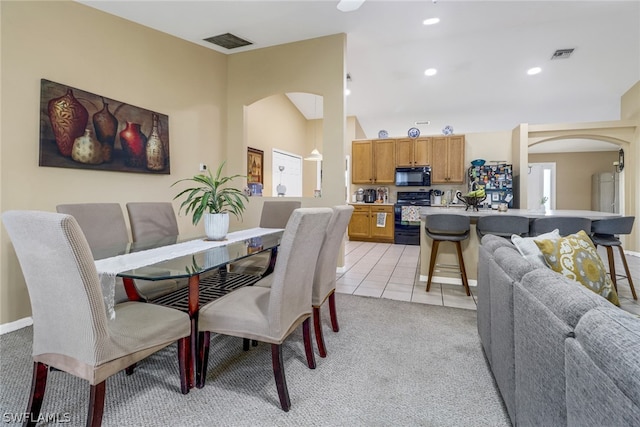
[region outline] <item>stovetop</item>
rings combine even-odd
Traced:
[[[431,206],[431,191],[414,191],[412,192],[397,192],[396,204],[401,205]]]

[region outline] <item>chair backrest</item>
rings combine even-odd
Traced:
[[[26,282],[31,303],[33,323],[33,356],[49,353],[64,355],[94,366],[103,358],[101,354],[108,345],[107,318],[98,275],[87,240],[74,217],[70,215],[49,212],[31,211],[7,211],[2,216],[5,227],[12,242]]]
[[[288,221],[293,211],[301,207],[301,201],[265,201],[263,205],[260,222],[260,227],[265,228],[285,228]]]
[[[609,235],[631,234],[635,218],[634,216],[626,216],[624,217],[616,217],[603,219],[592,222],[591,230],[594,234]]]
[[[576,233],[581,230],[584,230],[589,236],[591,233],[591,221],[589,218],[577,217],[545,217],[543,218],[535,218],[531,224],[530,231],[530,236],[536,236],[558,229],[561,236],[567,236]]]
[[[314,273],[318,256],[332,212],[331,208],[299,208],[293,212],[285,228],[279,248],[271,286],[268,315],[270,332],[273,336],[285,337],[293,324],[303,316],[311,313],[311,298]]]
[[[323,243],[320,250],[317,262],[313,281],[312,306],[317,307],[322,304],[331,291],[335,289],[336,278],[337,260],[340,246],[343,240],[349,222],[351,218],[354,207],[350,205],[333,206],[333,213],[327,227]]]
[[[179,234],[176,216],[173,206],[170,202],[130,202],[126,204],[133,240],[135,242],[145,240],[176,236]]]
[[[492,234],[509,238],[514,234],[521,236],[527,235],[529,231],[529,219],[521,216],[507,215],[489,215],[478,218],[476,225],[477,234],[480,238],[486,234]]]
[[[88,243],[95,255],[97,249],[102,247],[109,248],[118,245],[125,245],[130,241],[123,212],[119,203],[82,203],[80,204],[65,204],[57,205],[56,209],[58,213],[72,215],[76,220],[83,232]]]
[[[470,218],[466,216],[455,214],[434,214],[426,216],[425,226],[430,232],[441,234],[463,234],[470,230]]]

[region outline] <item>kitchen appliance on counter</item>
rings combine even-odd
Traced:
[[[509,208],[513,208],[514,197],[513,188],[513,169],[511,164],[484,164],[480,166],[472,166],[468,169],[469,187],[470,191],[477,189],[478,185],[484,186],[486,197],[485,203],[497,207],[501,203],[506,203]]]
[[[377,197],[377,193],[376,189],[365,189],[363,198],[364,197],[363,201],[366,203],[373,203],[375,202]]]
[[[396,168],[395,175],[395,186],[421,186],[423,187],[431,185],[431,166],[424,166],[422,167],[412,167]]]
[[[420,245],[420,208],[424,206],[431,206],[431,191],[416,191],[412,192],[397,192],[397,199],[394,205],[394,221],[395,231],[394,240],[395,244],[416,245]]]

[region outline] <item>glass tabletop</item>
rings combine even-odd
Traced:
[[[124,271],[118,273],[118,277],[148,280],[159,280],[175,278],[186,278],[222,267],[230,263],[279,246],[283,230],[279,230],[267,234],[219,245],[192,253],[178,256],[159,262],[154,263],[141,267]],[[148,250],[196,240],[204,240],[204,236],[186,236],[180,235],[110,247],[94,249],[94,259],[98,260],[115,256]]]

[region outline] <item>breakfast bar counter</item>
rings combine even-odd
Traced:
[[[429,262],[432,240],[425,235],[424,226],[426,216],[434,214],[457,214],[471,217],[471,227],[469,239],[462,241],[463,255],[470,286],[476,286],[478,253],[479,241],[474,225],[479,217],[491,215],[506,215],[523,216],[532,219],[546,217],[581,217],[588,218],[594,221],[606,218],[620,216],[620,214],[586,210],[549,210],[545,212],[525,209],[509,209],[505,212],[491,209],[480,209],[476,211],[470,208],[466,211],[464,205],[453,205],[449,207],[422,207],[420,211],[421,215],[420,248],[420,282],[425,281],[425,289],[428,275]],[[442,244],[439,249],[437,263],[442,264],[457,265],[457,257],[454,244]],[[437,266],[434,275],[434,283],[440,283],[461,284],[460,276],[446,271],[437,271]]]

